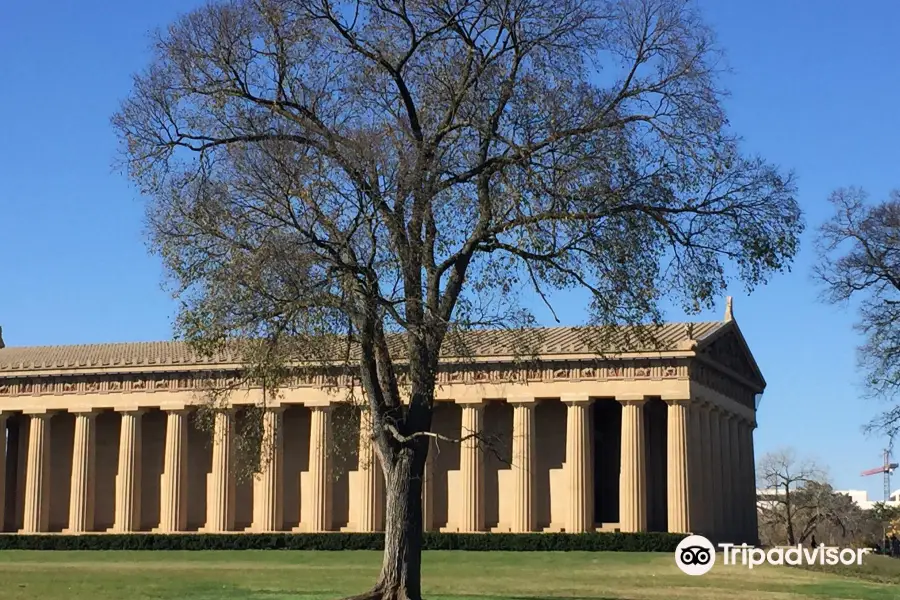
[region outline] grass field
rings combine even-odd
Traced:
[[[868,564],[869,580],[787,567],[770,567],[757,569],[717,566],[704,577],[683,576],[669,554],[603,553],[502,553],[428,552],[424,559],[424,595],[429,599],[552,599],[559,598],[632,600],[682,598],[693,600],[789,600],[807,598],[883,600],[900,598],[893,568],[896,562]],[[70,552],[0,551],[0,600],[146,600],[240,600],[329,599],[363,591],[374,581],[380,561],[380,552],[356,552],[220,551],[212,552]]]

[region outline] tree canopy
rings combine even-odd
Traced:
[[[161,255],[181,301],[178,331],[204,349],[242,342],[249,373],[264,381],[287,362],[345,356],[359,375],[389,489],[385,565],[375,596],[419,597],[420,478],[427,450],[438,360],[445,341],[474,328],[532,326],[534,306],[560,290],[583,289],[590,295],[590,321],[600,325],[657,322],[665,299],[692,311],[712,305],[732,278],[752,288],[790,265],[803,226],[792,176],[759,157],[744,155],[724,113],[718,76],[723,57],[693,4],[682,0],[235,0],[212,3],[184,15],[155,37],[152,59],[112,120],[122,143],[122,163],[147,200],[151,246]]]
[[[900,390],[900,191],[893,191],[883,201],[871,203],[867,194],[862,188],[840,188],[829,197],[834,213],[820,228],[818,247],[819,260],[814,273],[824,286],[825,298],[832,303],[846,304],[853,301],[860,310],[856,328],[866,339],[859,349],[860,363],[866,375],[865,386],[873,395],[889,401],[895,401]],[[892,438],[900,428],[900,407],[892,406],[871,424],[873,428],[887,432]]]

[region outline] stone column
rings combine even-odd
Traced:
[[[749,509],[747,489],[748,478],[746,466],[746,451],[744,431],[745,427],[745,420],[741,417],[737,416],[732,420],[733,426],[731,433],[736,456],[735,461],[736,465],[735,486],[736,537],[735,542],[749,542]]]
[[[536,403],[533,398],[509,398],[508,402],[513,406],[512,468],[514,479],[514,492],[511,531],[517,533],[530,532],[536,529],[534,506],[535,455],[534,451],[535,435],[535,409]]]
[[[160,519],[159,530],[165,533],[184,531],[187,525],[187,449],[188,445],[187,432],[189,409],[178,409],[176,410],[167,410],[167,421],[164,458],[164,468],[161,484]]]
[[[565,524],[565,532],[570,533],[583,533],[594,529],[593,500],[593,468],[591,452],[591,430],[590,407],[593,399],[584,395],[562,397],[561,400],[567,405],[566,458],[565,473],[568,484],[568,501]]]
[[[647,487],[646,454],[643,407],[645,399],[617,399],[622,405],[620,497],[620,529],[624,532],[641,532],[647,530]]]
[[[313,406],[311,410],[311,423],[309,461],[309,480],[311,488],[307,497],[310,504],[310,518],[309,531],[316,532],[328,531],[332,528],[331,518],[332,482],[330,453],[331,435],[331,406]]]
[[[476,532],[484,530],[483,494],[484,490],[484,458],[479,437],[483,429],[483,417],[484,403],[467,403],[462,405],[461,434],[462,441],[460,451],[460,471],[462,500],[460,508],[459,527],[459,532]]]
[[[357,510],[357,530],[361,532],[373,532],[382,530],[384,517],[383,513],[384,509],[384,478],[375,443],[373,439],[373,424],[371,411],[367,408],[363,408],[360,412],[359,449],[358,448],[359,466],[358,475],[360,483]]]
[[[703,451],[701,417],[701,404],[697,401],[693,401],[688,405],[689,433],[690,439],[689,446],[690,466],[691,522],[692,532],[701,533],[705,530],[703,522],[705,507],[703,464]]]
[[[78,534],[92,531],[94,524],[94,493],[96,470],[96,419],[97,413],[93,411],[76,412],[72,460],[68,533]]]
[[[30,414],[28,442],[28,452],[26,464],[23,533],[33,533],[46,532],[49,526],[50,472],[50,425],[51,413],[44,413]]]
[[[5,499],[7,491],[6,486],[6,471],[7,453],[6,449],[9,438],[7,432],[7,425],[8,413],[0,413],[0,532],[4,531],[6,508],[6,503]],[[13,504],[15,500],[10,500]]]
[[[742,441],[740,431],[742,418],[736,414],[732,414],[728,424],[729,426],[731,471],[730,478],[732,498],[732,505],[730,512],[732,523],[730,541],[738,544],[745,540],[745,505],[743,492],[745,476],[744,470]]]
[[[720,428],[721,421],[719,408],[710,404],[708,415],[709,419],[710,441],[710,477],[711,503],[710,507],[713,518],[713,525],[710,533],[717,539],[721,537],[724,531],[724,506],[722,472],[722,448]]]
[[[207,500],[207,518],[206,531],[216,533],[225,532],[234,530],[235,501],[235,478],[232,466],[233,455],[234,411],[229,408],[217,411],[214,418],[211,473],[211,483]]]
[[[756,424],[752,421],[746,423],[743,429],[745,438],[744,447],[746,451],[744,459],[747,482],[745,491],[747,507],[747,529],[748,543],[753,544],[757,544],[759,539],[758,526],[758,516],[755,463],[753,434]]]
[[[284,407],[267,407],[263,415],[263,433],[261,441],[261,469],[254,479],[253,490],[254,513],[252,529],[256,532],[272,532],[282,530],[284,521],[283,514],[283,417]]]
[[[711,408],[708,402],[702,402],[698,405],[700,416],[701,454],[702,458],[703,501],[704,509],[702,522],[703,526],[702,532],[709,537],[716,528],[716,498],[715,485],[713,481],[713,462],[712,423],[710,412]]]
[[[691,532],[693,528],[691,523],[692,509],[691,481],[693,474],[691,470],[691,454],[692,440],[690,434],[690,419],[688,401],[684,400],[668,401],[667,428],[667,492],[668,532],[683,533]]]
[[[140,505],[142,449],[141,418],[144,410],[134,409],[121,411],[121,421],[118,460],[118,470],[116,478],[116,498],[114,531],[122,533],[140,531]]]
[[[720,433],[722,448],[722,489],[723,521],[722,535],[726,536],[727,541],[733,541],[736,523],[735,518],[735,468],[734,441],[731,436],[731,430],[732,414],[723,410],[720,415]]]
[[[429,450],[424,469],[423,478],[422,493],[423,531],[431,531],[434,527],[434,448],[429,439]]]

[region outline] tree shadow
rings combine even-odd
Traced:
[[[556,596],[481,596],[485,598],[503,598],[506,600],[640,600],[636,598],[619,596]]]

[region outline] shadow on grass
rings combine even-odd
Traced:
[[[488,600],[641,600],[637,598],[619,596],[509,596],[497,594],[476,595],[468,594],[456,595],[452,594],[423,594],[424,600],[441,600],[445,599],[462,600],[477,600],[481,599]],[[272,600],[284,598],[311,600],[337,600],[345,597],[339,594],[331,594],[319,592],[312,594],[287,590],[257,590],[252,593],[251,598],[260,597],[265,597]]]
[[[883,556],[870,555],[865,557],[862,565],[801,565],[792,568],[820,573],[862,580],[876,583],[895,584],[900,584],[900,560]]]
[[[576,596],[520,596],[502,596],[492,595],[490,596],[482,596],[485,598],[502,598],[505,600],[637,600],[639,599],[620,596],[584,596],[580,597]]]

